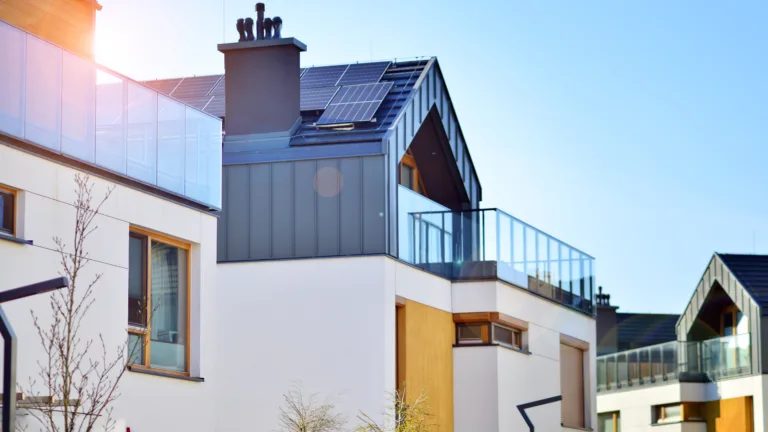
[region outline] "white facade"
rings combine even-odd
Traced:
[[[275,430],[283,393],[299,382],[305,392],[332,400],[352,426],[360,410],[379,417],[391,399],[387,396],[395,389],[395,300],[399,296],[448,312],[500,312],[528,323],[527,339],[531,355],[493,346],[454,348],[454,430],[460,432],[527,430],[516,405],[560,395],[559,345],[562,334],[596,345],[594,319],[515,287],[499,282],[453,283],[388,257],[374,256],[221,264],[219,270],[220,309],[218,327],[220,382],[217,387],[220,413],[217,431]],[[585,353],[585,417],[589,426],[597,422],[594,399],[595,349]],[[529,415],[539,431],[561,430],[560,402],[528,410]],[[263,323],[266,328],[260,330],[255,323]],[[245,322],[243,317],[259,317]]]
[[[621,427],[622,432],[633,432],[665,430],[684,431],[706,431],[706,424],[692,422],[666,425],[652,425],[652,406],[688,402],[704,402],[737,398],[748,396],[752,396],[754,432],[763,432],[768,431],[764,416],[765,407],[764,393],[768,380],[762,375],[741,377],[706,383],[683,383],[677,382],[622,391],[600,393],[597,397],[597,409],[599,413],[620,411]]]
[[[454,348],[455,414],[457,432],[468,432],[482,430],[526,430],[527,426],[517,409],[518,405],[560,395],[560,343],[562,335],[588,342],[591,347],[595,347],[596,329],[591,318],[507,284],[499,282],[466,282],[452,284],[454,314],[487,311],[500,312],[528,323],[527,347],[531,354],[525,354],[502,347],[488,347]],[[596,424],[595,395],[595,348],[584,353],[585,417],[587,428]],[[561,426],[561,404],[557,402],[528,409],[527,413],[537,430],[548,431],[568,430]],[[477,377],[474,371],[483,371]]]
[[[216,217],[128,187],[117,186],[94,223],[98,228],[87,241],[85,248],[92,260],[78,280],[83,284],[98,273],[104,274],[95,288],[95,302],[82,325],[82,339],[95,339],[102,334],[110,354],[127,339],[128,251],[129,227],[136,226],[191,243],[191,376],[206,378],[204,383],[126,372],[121,383],[121,396],[115,405],[115,417],[134,432],[183,430],[190,431],[215,431],[216,345]],[[73,206],[75,170],[30,154],[10,148],[0,142],[0,184],[17,189],[17,236],[35,242],[30,246],[0,240],[0,290],[5,290],[57,277],[60,267],[53,239],[57,235],[68,245],[72,244],[75,210]],[[43,323],[50,318],[47,294],[2,305],[18,337],[17,381],[25,385],[38,370],[34,359],[42,359],[42,349],[31,320],[30,310],[34,309]],[[92,175],[95,200],[99,200],[111,183]],[[29,416],[20,416],[20,423],[30,420]]]

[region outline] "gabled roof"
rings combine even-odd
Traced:
[[[764,306],[768,305],[768,255],[725,254],[718,254],[723,262],[739,281],[744,288],[749,294],[760,306]]]
[[[620,313],[616,313],[617,337],[617,347],[619,351],[643,347],[676,340],[676,325],[679,315],[669,314]]]
[[[715,253],[712,257],[700,280],[684,312],[680,317],[677,324],[677,333],[681,340],[685,340],[688,333],[705,305],[707,297],[714,287],[719,286],[728,297],[750,320],[759,314],[761,309],[768,305],[768,256],[758,255],[723,254]],[[750,326],[756,324],[750,321]]]

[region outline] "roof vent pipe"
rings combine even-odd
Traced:
[[[256,6],[257,18],[256,22],[257,28],[257,33],[256,35],[257,39],[264,39],[264,21],[265,3],[257,3]]]
[[[245,33],[245,40],[248,41],[253,41],[254,39],[253,27],[254,23],[252,18],[249,17],[245,19],[244,27]]]
[[[272,32],[273,22],[271,18],[266,18],[264,21],[264,29],[265,33],[264,38],[267,39],[272,39]]]
[[[280,39],[281,37],[282,19],[278,16],[273,18],[272,23],[273,21],[273,29],[274,33],[273,38],[276,39]]]
[[[240,17],[237,21],[236,27],[239,34],[239,42],[242,42],[246,40],[244,24],[244,19]]]

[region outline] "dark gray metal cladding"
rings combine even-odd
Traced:
[[[257,18],[256,22],[257,30],[256,36],[258,40],[264,39],[264,21],[265,3],[257,3],[255,8],[257,13]]]
[[[271,18],[266,18],[264,21],[264,39],[272,39],[272,31],[273,23]]]
[[[278,16],[277,16],[272,19],[273,25],[273,31],[274,33],[273,38],[276,39],[281,39],[282,19]]]

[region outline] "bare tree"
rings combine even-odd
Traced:
[[[392,395],[393,403],[387,409],[383,423],[379,423],[375,421],[367,414],[362,412],[358,415],[358,419],[362,424],[355,429],[355,432],[430,432],[436,430],[438,425],[431,422],[433,416],[427,403],[428,398],[424,392],[420,393],[416,398],[411,401],[406,397],[406,388],[401,391],[395,391]]]
[[[128,353],[127,342],[119,344],[112,353],[100,333],[97,340],[81,336],[81,332],[84,319],[94,304],[94,288],[103,275],[100,273],[87,280],[83,271],[91,261],[86,246],[90,236],[98,227],[94,221],[115,188],[111,185],[99,201],[94,201],[93,186],[89,176],[78,173],[75,177],[75,221],[72,249],[68,250],[67,245],[60,237],[53,237],[60,258],[61,274],[70,280],[69,287],[53,293],[49,298],[50,313],[50,324],[43,324],[37,311],[31,311],[34,324],[45,355],[38,363],[37,378],[31,377],[27,386],[20,389],[27,399],[22,402],[29,414],[40,423],[40,429],[49,432],[93,432],[98,424],[100,430],[109,431],[114,430],[113,403],[119,396],[118,385],[126,369],[126,363],[133,353]]]
[[[335,406],[327,401],[319,405],[317,401],[317,395],[312,395],[305,397],[300,387],[296,386],[283,396],[285,400],[285,406],[280,408],[279,423],[279,432],[332,432],[341,431],[346,422],[340,414],[335,413]]]

